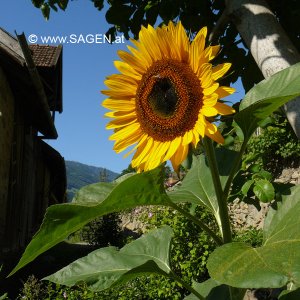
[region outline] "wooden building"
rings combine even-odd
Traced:
[[[62,113],[62,46],[32,45],[28,46],[24,35],[13,37],[0,27],[0,253],[1,257],[23,250],[40,225],[47,207],[51,204],[65,202],[66,178],[64,158],[54,149],[45,143],[44,139],[57,139],[57,134],[54,122],[55,112]]]

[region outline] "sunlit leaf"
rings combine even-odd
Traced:
[[[267,180],[265,179],[260,179],[256,181],[253,188],[253,191],[256,197],[262,202],[269,202],[273,200],[275,196],[275,193],[273,185]]]
[[[182,183],[178,188],[168,194],[172,201],[177,203],[182,202],[188,202],[199,205],[204,205],[214,214],[220,227],[219,209],[212,179],[211,173],[204,155],[202,154],[198,157],[194,157],[192,167],[187,174]],[[237,152],[222,148],[216,148],[216,154],[222,186],[224,187],[231,169],[232,168],[232,164],[237,154]]]
[[[290,283],[297,287],[300,286],[300,220],[300,185],[290,189],[290,195],[283,196],[283,203],[278,208],[277,212],[271,211],[272,216],[264,230],[266,231],[264,238],[263,246],[257,248],[253,248],[243,243],[233,243],[227,244],[216,249],[209,258],[208,263],[208,269],[210,274],[213,279],[227,285],[243,288],[278,288]]]
[[[192,286],[204,299],[209,300],[216,300],[214,299],[222,300],[226,300],[230,298],[229,291],[228,287],[217,282],[210,278],[204,282],[199,283],[195,282],[194,281]],[[190,294],[183,299],[186,300],[197,300],[199,299],[196,295],[192,294]]]
[[[168,205],[169,199],[164,190],[163,181],[164,175],[161,167],[151,171],[134,175],[128,178],[115,187],[105,198],[104,194],[109,191],[104,191],[101,184],[99,188],[93,186],[85,188],[85,193],[78,195],[76,199],[79,204],[66,204],[54,205],[48,208],[41,227],[27,247],[21,259],[10,275],[11,275],[24,266],[36,258],[36,257],[62,241],[68,236],[82,227],[89,222],[98,217],[114,212],[143,205]],[[97,195],[100,199],[96,205]],[[91,198],[95,205],[91,206]]]
[[[273,75],[269,78],[264,80],[255,86],[247,93],[240,106],[240,111],[234,117],[235,121],[243,131],[244,138],[248,139],[259,125],[259,123],[280,107],[289,101],[300,95],[300,63],[298,63]]]
[[[299,300],[300,298],[300,289],[295,289],[297,290],[289,291],[286,290],[281,293],[278,299],[281,300]]]
[[[79,259],[55,273],[45,278],[53,282],[69,286],[73,286],[83,280],[92,291],[100,291],[116,285],[124,283],[138,276],[151,273],[166,275],[170,273],[169,258],[172,229],[167,226],[153,231],[126,245],[120,251],[113,247],[108,247],[96,250],[84,257]]]

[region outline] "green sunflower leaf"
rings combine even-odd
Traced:
[[[128,244],[118,251],[116,247],[108,247],[99,249],[92,252],[85,257],[79,259],[55,273],[43,279],[45,279],[60,284],[71,286],[75,285],[83,280],[92,291],[100,291],[126,282],[138,276],[151,273],[154,273],[167,276],[170,272],[169,259],[170,246],[172,235],[172,229],[167,226],[155,230]]]
[[[76,200],[77,204],[65,204],[53,205],[47,209],[42,225],[27,247],[17,266],[13,270],[10,275],[26,265],[38,256],[57,244],[95,218],[114,212],[143,205],[167,205],[171,202],[165,192],[163,181],[164,175],[161,167],[151,171],[131,176],[113,188],[106,184],[101,183],[84,188],[84,192],[77,195]]]
[[[189,171],[179,187],[167,194],[174,203],[189,202],[198,205],[205,205],[214,215],[220,227],[219,209],[212,179],[211,173],[204,155],[202,154],[197,157],[193,157],[192,167]],[[232,163],[237,155],[237,152],[223,148],[215,148],[221,183],[224,188],[232,167]]]
[[[83,187],[78,191],[76,193],[72,201],[73,204],[78,204],[89,205],[93,206],[93,205],[97,204],[105,199],[117,185],[117,183],[113,182],[100,182],[102,183],[97,183],[88,185]]]
[[[194,281],[192,286],[201,296],[207,300],[212,300],[216,299],[221,300],[225,300],[230,298],[229,290],[228,287],[217,282],[210,278],[210,279],[200,283]],[[183,299],[186,300],[196,300],[199,298],[193,294],[190,294]]]
[[[243,243],[232,243],[224,245],[218,248],[210,255],[207,266],[210,274],[213,279],[223,284],[241,288],[276,288],[284,286],[291,283],[296,287],[300,287],[300,275],[299,271],[300,267],[300,217],[300,185],[290,189],[290,194],[283,197],[283,202],[276,212],[271,211],[271,219],[268,220],[266,228],[267,232],[264,237],[264,242],[262,247],[254,248]]]
[[[288,291],[286,290],[281,293],[279,297],[279,300],[299,300],[300,298],[300,288],[296,290]]]
[[[262,81],[251,89],[246,95],[242,101],[240,107],[240,112],[233,117],[235,121],[243,131],[244,137],[247,140],[253,133],[260,123],[272,113],[287,102],[300,95],[300,62],[275,74],[269,78]]]

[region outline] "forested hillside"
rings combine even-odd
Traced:
[[[65,161],[66,165],[67,180],[67,184],[68,202],[72,199],[77,190],[84,186],[102,181],[103,182],[109,182],[114,180],[119,174],[116,173],[104,168],[92,166],[73,161]]]

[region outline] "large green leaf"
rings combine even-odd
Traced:
[[[98,182],[100,183],[91,184],[81,188],[75,195],[72,201],[73,205],[74,204],[93,205],[98,204],[104,200],[110,194],[112,190],[116,187],[117,183],[113,182]]]
[[[243,131],[244,138],[248,139],[259,125],[259,123],[284,104],[294,98],[300,95],[300,63],[298,63],[273,75],[269,78],[261,82],[255,86],[247,93],[240,106],[240,112],[233,117],[235,121]]]
[[[187,174],[182,183],[183,184],[173,191],[169,192],[168,194],[172,201],[176,203],[183,202],[190,202],[199,205],[204,205],[214,214],[219,225],[220,226],[219,210],[213,182],[210,170],[204,155],[202,154],[197,157],[193,157],[193,162],[192,167]],[[222,187],[224,188],[226,182],[229,174],[232,167],[232,163],[237,155],[237,152],[222,148],[216,148],[216,155]]]
[[[119,251],[114,247],[109,247],[96,250],[85,257],[79,259],[55,273],[45,278],[53,282],[69,286],[73,286],[81,281],[85,281],[89,288],[95,291],[100,291],[125,282],[134,278],[139,275],[150,273],[166,275],[170,273],[169,258],[170,246],[172,234],[172,229],[166,226],[165,227],[155,230],[128,244]]]
[[[228,286],[224,285],[222,285],[219,283],[210,278],[210,279],[200,283],[195,282],[194,281],[192,286],[204,299],[209,300],[216,300],[214,299],[222,300],[226,300],[230,298],[230,296]],[[186,300],[198,300],[197,296],[193,294],[190,294],[183,299]]]
[[[300,185],[291,189],[290,195],[284,196],[282,205],[278,209],[276,213],[272,212],[272,218],[268,221],[267,231],[263,245],[258,248],[253,248],[243,243],[233,243],[222,246],[214,251],[209,258],[208,263],[208,269],[212,278],[220,282],[231,286],[245,288],[272,288],[281,287],[291,282],[296,286],[300,286],[300,217]]]
[[[91,205],[99,204],[101,202],[107,197],[116,186],[128,178],[136,174],[134,173],[129,173],[119,177],[112,182],[101,182],[93,184],[88,185],[81,188],[75,195],[72,201],[72,203],[78,204]]]
[[[300,289],[296,289],[298,290],[288,291],[286,290],[281,293],[279,297],[279,300],[299,300],[300,298]]]
[[[300,236],[300,199],[300,185],[298,185],[288,189],[283,196],[282,203],[279,202],[277,211],[275,213],[271,212],[271,220],[269,220],[269,224],[264,229],[264,244],[268,244],[273,243],[279,240],[291,239],[293,237]]]
[[[65,239],[70,234],[76,231],[95,218],[107,214],[125,209],[143,205],[167,205],[170,201],[164,190],[163,183],[163,179],[164,175],[161,167],[151,171],[134,175],[128,178],[115,187],[104,200],[102,187],[98,189],[93,186],[85,189],[85,193],[78,195],[77,201],[82,204],[66,204],[54,205],[48,208],[41,227],[27,247],[18,264],[11,273],[11,275],[24,266],[33,260],[39,255]],[[98,204],[94,203],[99,191],[100,190],[99,200]],[[91,198],[95,205],[92,206],[90,202]]]

